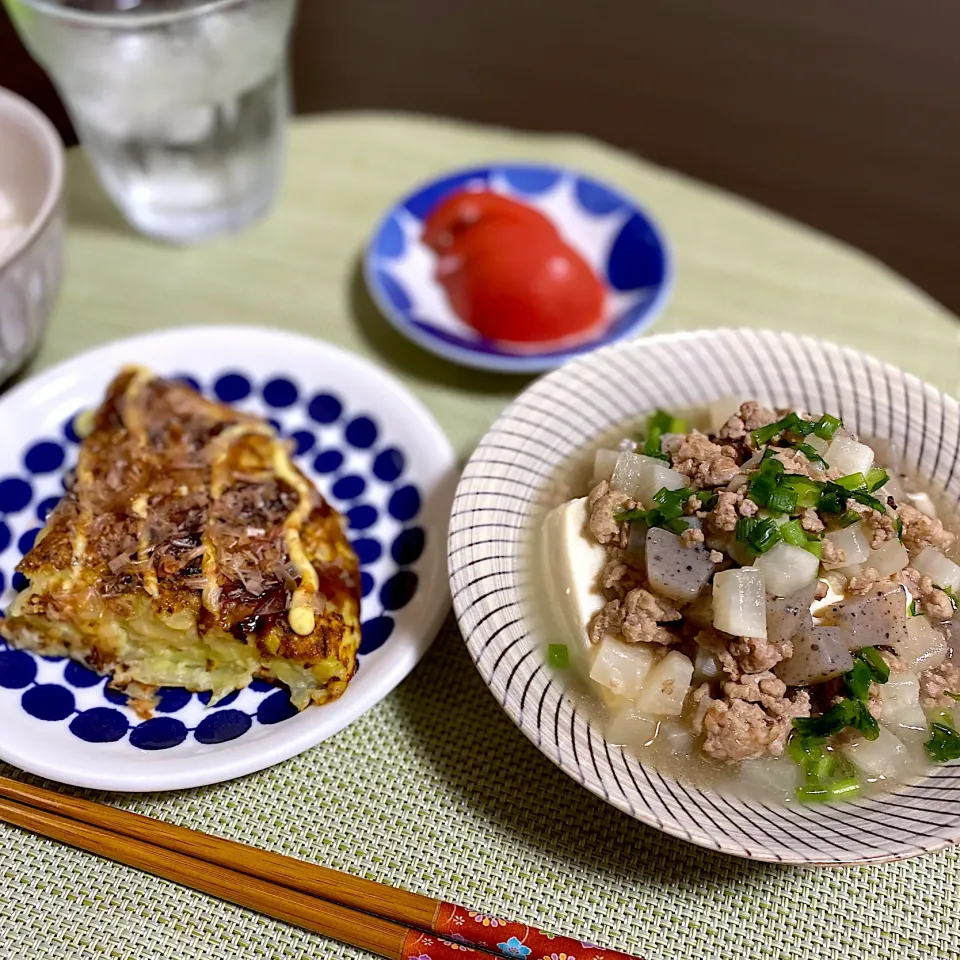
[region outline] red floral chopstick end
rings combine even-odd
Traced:
[[[638,960],[634,957],[617,951],[604,949],[594,944],[564,936],[552,935],[523,924],[499,919],[444,902],[440,906],[434,926],[435,933],[450,941],[475,945],[514,960]]]

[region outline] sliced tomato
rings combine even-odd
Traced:
[[[530,342],[560,339],[585,330],[601,320],[604,294],[603,286],[583,258],[560,239],[558,234],[529,229],[520,222],[485,220],[472,229],[454,254],[441,258],[437,279],[444,287],[452,307],[459,317],[489,339]]]
[[[460,252],[464,243],[469,243],[476,227],[493,223],[508,223],[526,227],[532,233],[543,233],[557,236],[557,232],[551,221],[534,208],[499,194],[488,191],[463,191],[452,195],[440,203],[426,219],[421,241],[438,253]]]

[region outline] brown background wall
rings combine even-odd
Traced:
[[[960,98],[960,1],[948,0],[536,0],[302,0],[294,41],[296,103],[300,112],[371,108],[424,111],[533,129],[579,131],[596,136],[759,201],[864,248],[890,264],[960,313],[960,124],[957,117]],[[69,125],[42,72],[29,61],[0,11],[0,84],[21,91],[48,110],[68,137]]]

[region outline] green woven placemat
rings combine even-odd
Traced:
[[[522,738],[486,691],[451,622],[419,668],[386,700],[330,741],[285,764],[236,782],[180,793],[109,800],[140,812],[630,950],[653,960],[776,958],[780,960],[911,960],[960,957],[960,857],[952,850],[916,861],[836,872],[777,868],[717,856],[641,826],[576,786]],[[379,359],[423,397],[464,457],[523,380],[468,372],[427,356],[392,332],[377,315],[359,281],[357,256],[383,208],[410,185],[444,168],[496,158],[531,158],[567,163],[609,179],[641,200],[664,225],[678,259],[676,293],[657,331],[735,324],[800,330],[849,343],[912,371],[954,394],[960,392],[960,324],[936,304],[876,263],[789,221],[590,141],[568,137],[535,137],[406,117],[369,115],[330,117],[293,124],[283,197],[271,218],[240,237],[184,250],[158,246],[129,234],[93,182],[80,154],[70,156],[70,229],[66,288],[34,370],[110,339],[161,326],[223,322],[278,326],[310,333]],[[363,954],[143,875],[0,825],[0,957],[141,960],[354,957]]]

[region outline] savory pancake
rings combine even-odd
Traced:
[[[47,655],[67,655],[112,678],[111,685],[127,692],[135,709],[149,715],[156,687],[170,685],[223,696],[258,677],[285,683],[297,708],[338,698],[355,672],[360,633],[358,563],[336,513],[291,461],[287,446],[265,421],[205,399],[184,384],[161,379],[140,368],[125,368],[112,383],[80,449],[78,463],[67,492],[18,568],[30,584],[14,601],[0,632],[13,645]]]

